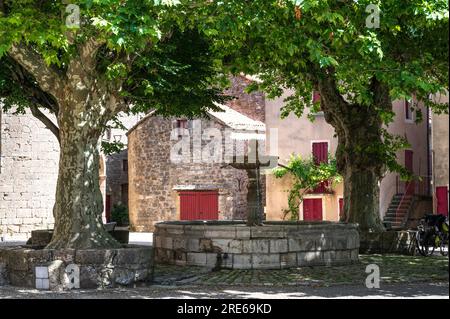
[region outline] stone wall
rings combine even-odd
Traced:
[[[115,205],[120,203],[128,206],[127,196],[123,193],[124,191],[125,185],[128,185],[128,165],[126,164],[128,159],[128,150],[126,149],[120,152],[106,157],[106,194],[111,196],[111,208]]]
[[[106,156],[105,163],[106,161],[106,195],[109,195],[111,199],[111,209],[116,204],[121,203],[128,207],[127,196],[124,196],[123,191],[128,183],[128,173],[125,161],[128,159],[128,151],[126,148],[118,153]],[[120,122],[123,126],[123,128],[112,128],[102,139],[110,142],[117,141],[123,143],[127,148],[127,139],[126,132],[138,122],[142,116],[140,115],[132,115],[120,114],[118,117]]]
[[[125,248],[113,249],[96,249],[84,250],[64,249],[60,250],[34,249],[19,246],[0,248],[0,285],[9,284],[14,286],[55,290],[67,289],[66,267],[74,265],[79,269],[79,288],[83,289],[96,288],[105,288],[151,281],[153,277],[153,247],[142,247],[129,245]]]
[[[155,223],[159,222],[179,219],[179,200],[176,188],[191,187],[196,187],[206,190],[218,190],[219,196],[219,219],[242,219],[246,213],[247,176],[246,172],[229,167],[223,167],[223,163],[193,163],[174,163],[170,157],[171,148],[179,141],[171,139],[171,132],[176,124],[176,119],[167,119],[157,116],[150,116],[144,120],[133,130],[128,134],[129,188],[129,201],[130,223],[134,231],[153,231]],[[203,119],[201,123],[201,128],[215,128],[224,132],[225,126],[211,120]],[[200,155],[193,151],[193,156]],[[193,129],[191,125],[191,133]]]
[[[54,222],[52,213],[54,201],[58,168],[59,152],[59,146],[55,136],[30,114],[16,115],[2,112],[0,107],[0,236],[5,239],[26,240],[33,229],[42,229],[52,228]]]

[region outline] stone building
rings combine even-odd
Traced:
[[[259,149],[263,151],[265,147],[264,96],[260,93],[245,94],[244,90],[251,80],[242,76],[233,78],[231,89],[225,92],[236,97],[225,105],[218,105],[223,111],[209,111],[205,119],[166,118],[150,113],[138,122],[128,133],[129,216],[132,229],[136,231],[153,231],[154,224],[161,221],[192,219],[244,219],[247,207],[247,172],[228,166],[225,162],[234,154],[243,155],[248,149],[250,141],[258,140]],[[262,186],[264,203],[265,183]]]
[[[41,122],[28,113],[15,115],[10,112],[2,112],[0,106],[0,235],[3,239],[26,240],[29,236],[31,230],[52,228],[54,221],[52,212],[54,201],[58,170],[59,146],[56,138]]]
[[[138,115],[128,115],[123,114],[118,118],[124,128],[115,128],[109,129],[103,137],[103,141],[112,142],[119,142],[124,145],[124,149],[118,153],[104,156],[105,166],[105,172],[106,180],[104,188],[105,202],[105,220],[109,221],[111,217],[111,213],[115,205],[121,204],[128,207],[128,161],[127,138],[126,134],[128,130],[136,124],[142,116]]]
[[[54,135],[37,119],[31,113],[19,114],[13,114],[13,110],[4,113],[0,105],[0,240],[27,240],[32,230],[39,229],[52,229],[54,224],[53,210],[58,172],[59,150],[59,145]],[[126,167],[126,150],[118,154],[107,156],[101,156],[100,169],[100,186],[104,199],[105,213],[111,205],[127,199],[122,197],[123,190],[121,186],[127,184],[128,177],[123,167]],[[120,120],[126,129],[112,129],[105,135],[104,140],[123,142],[126,146],[126,131],[138,121],[139,117],[121,115]],[[48,117],[55,121],[53,115],[47,114]],[[103,220],[109,219],[105,215]]]

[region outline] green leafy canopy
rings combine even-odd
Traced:
[[[80,27],[76,28],[66,25],[65,21],[71,13],[66,11],[68,1],[53,0],[0,0],[0,97],[6,109],[14,106],[25,107],[32,103],[36,103],[36,94],[24,89],[24,85],[13,74],[17,65],[9,58],[8,51],[14,43],[22,43],[32,48],[46,63],[64,77],[71,63],[79,58],[81,46],[91,39],[103,44],[96,54],[95,77],[112,85],[121,82],[120,88],[112,92],[124,100],[130,106],[123,111],[130,112],[145,112],[150,109],[155,109],[159,114],[194,116],[202,114],[208,108],[214,108],[213,100],[220,102],[224,99],[221,94],[221,63],[211,51],[212,40],[205,37],[195,19],[197,12],[196,5],[202,1],[172,0],[81,0],[69,2],[78,6],[80,14]],[[25,72],[29,84],[36,90],[41,90],[34,77]],[[40,107],[52,109],[45,103],[38,103]]]

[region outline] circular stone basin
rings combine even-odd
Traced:
[[[247,269],[278,269],[302,266],[337,265],[343,265],[358,262],[359,238],[357,225],[322,221],[318,222],[297,222],[279,221],[265,222],[263,226],[247,227],[243,221],[170,221],[156,224],[154,235],[155,261],[161,263],[203,266],[216,268]]]

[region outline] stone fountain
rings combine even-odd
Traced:
[[[202,266],[218,269],[222,268],[241,269],[278,269],[303,266],[345,265],[357,262],[359,249],[359,234],[357,230],[357,225],[324,221],[317,222],[291,221],[263,221],[263,213],[260,176],[262,169],[269,169],[276,166],[278,158],[273,156],[264,156],[259,154],[257,141],[252,142],[246,155],[227,158],[227,164],[237,169],[245,169],[248,175],[247,214],[247,221],[170,221],[156,224],[154,235],[155,261],[161,263]]]
[[[263,209],[262,200],[261,177],[261,169],[271,169],[276,167],[278,160],[278,156],[272,156],[260,155],[259,150],[259,145],[258,140],[252,140],[249,144],[249,150],[247,155],[238,156],[234,156],[228,159],[230,163],[228,165],[237,169],[242,169],[246,171],[248,177],[247,208],[247,218],[246,222],[247,226],[261,226],[263,222]]]

